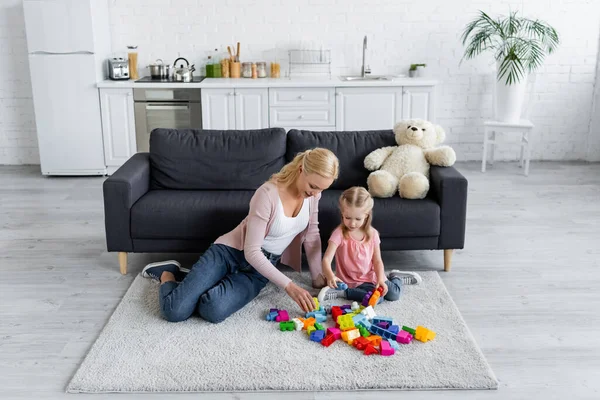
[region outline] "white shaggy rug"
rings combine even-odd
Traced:
[[[210,324],[196,317],[180,323],[170,323],[161,318],[158,301],[158,285],[138,275],[67,387],[67,392],[103,393],[108,392],[312,391],[381,390],[496,389],[498,383],[441,280],[437,272],[422,272],[422,285],[406,287],[400,301],[380,303],[375,310],[380,315],[392,317],[394,321],[413,328],[420,324],[436,332],[436,338],[427,344],[415,341],[401,347],[393,356],[367,355],[339,340],[327,348],[310,340],[305,331],[280,332],[278,323],[266,321],[265,317],[270,308],[287,309],[291,317],[301,316],[301,312],[285,292],[269,284],[254,301],[222,323]],[[285,272],[296,282],[308,287],[308,273]],[[334,304],[349,304],[346,300],[336,299]],[[325,325],[332,326],[331,315]]]

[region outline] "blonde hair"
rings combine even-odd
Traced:
[[[315,173],[325,178],[333,179],[337,179],[339,171],[339,163],[338,159],[332,151],[324,148],[314,148],[297,154],[292,161],[285,165],[281,170],[270,177],[270,181],[280,184],[284,186],[288,186],[297,179],[300,171],[300,165],[307,174]]]
[[[339,206],[341,214],[344,206],[365,209],[367,216],[363,224],[360,229],[365,233],[367,243],[371,238],[371,227],[374,203],[373,198],[365,188],[358,186],[354,186],[344,191],[339,198]],[[343,222],[340,225],[343,234],[346,239],[348,236],[348,229]]]

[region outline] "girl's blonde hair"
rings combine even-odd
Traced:
[[[325,178],[333,179],[337,179],[339,171],[339,163],[338,159],[332,151],[324,148],[314,148],[297,154],[292,161],[285,165],[281,170],[270,177],[270,181],[280,184],[284,186],[288,186],[298,178],[300,165],[307,174],[315,173]]]
[[[342,213],[343,207],[353,207],[365,210],[367,215],[362,227],[360,228],[364,233],[368,242],[371,238],[371,227],[374,203],[373,198],[365,188],[358,186],[354,186],[344,191],[339,198],[339,204],[340,212]],[[348,238],[348,229],[343,222],[340,225],[344,237]]]

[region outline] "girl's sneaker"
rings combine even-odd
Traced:
[[[403,285],[417,285],[422,282],[422,278],[418,273],[410,271],[406,271],[392,270],[388,275],[388,280],[396,279],[400,279]]]
[[[174,260],[168,260],[159,262],[151,263],[145,266],[142,272],[143,277],[152,279],[156,281],[160,282],[160,278],[163,272],[167,271],[173,273],[177,281],[181,281],[189,271],[185,268],[181,268],[180,263]]]
[[[330,300],[341,297],[345,297],[345,290],[335,289],[330,288],[329,286],[324,286],[320,291],[317,297],[318,300],[321,304],[321,302]]]

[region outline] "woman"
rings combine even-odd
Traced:
[[[269,281],[284,289],[304,312],[312,311],[315,307],[310,293],[294,283],[274,266],[280,261],[300,271],[302,243],[305,250],[314,287],[324,286],[324,279],[321,275],[321,241],[318,226],[318,204],[322,191],[328,188],[338,176],[339,163],[337,157],[328,149],[316,148],[301,153],[257,189],[250,202],[249,214],[235,229],[219,237],[200,258],[188,274],[175,260],[150,264],[144,268],[142,275],[160,281],[159,301],[163,315],[169,321],[176,322],[188,319],[196,310],[203,319],[215,323],[221,322],[255,298]]]

